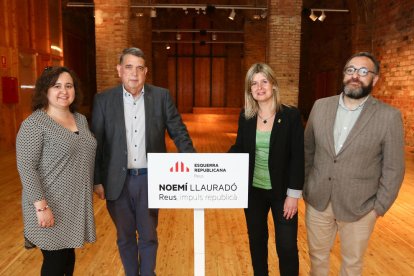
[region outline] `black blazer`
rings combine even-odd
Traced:
[[[92,116],[91,128],[98,142],[97,152],[96,153],[94,183],[104,185],[106,198],[110,200],[114,200],[118,198],[122,190],[125,180],[127,172],[127,146],[123,99],[123,90],[121,85],[116,87],[95,95]],[[167,89],[145,84],[144,88],[145,122],[145,130],[146,152],[158,153],[166,152],[165,134],[166,130],[174,142],[179,152],[195,152],[193,145],[186,128],[179,114]]]
[[[303,126],[301,120],[300,113],[297,108],[283,105],[281,109],[276,115],[271,133],[268,165],[269,169],[272,188],[279,200],[286,198],[287,189],[302,190],[304,182],[304,145]],[[236,142],[229,150],[229,152],[238,153],[249,153],[249,189],[251,189],[255,164],[256,136],[257,120],[256,116],[247,120],[244,115],[244,110],[242,110],[239,118]]]

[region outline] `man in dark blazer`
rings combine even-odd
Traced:
[[[305,130],[305,182],[303,194],[306,204],[306,220],[311,268],[311,275],[329,275],[329,257],[337,232],[340,236],[342,261],[340,275],[362,275],[363,257],[378,216],[383,216],[390,207],[396,198],[404,176],[404,140],[402,118],[398,110],[381,102],[370,95],[373,86],[377,83],[379,76],[379,63],[370,53],[362,52],[354,55],[347,61],[343,71],[343,89],[340,95],[321,99],[315,102]]]
[[[193,145],[186,128],[171,98],[168,90],[150,85],[145,84],[147,69],[143,52],[137,48],[128,48],[123,50],[117,70],[123,84],[96,95],[94,101],[91,127],[98,143],[96,157],[94,191],[102,199],[107,199],[107,208],[117,230],[117,243],[124,269],[127,276],[150,276],[155,275],[156,258],[158,243],[156,230],[158,221],[158,209],[148,209],[147,152],[166,152],[165,135],[166,130],[174,142],[179,152],[195,152]],[[138,242],[136,237],[138,231]]]

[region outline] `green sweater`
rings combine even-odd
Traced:
[[[262,131],[256,130],[256,151],[254,172],[253,179],[253,187],[269,190],[272,189],[268,165],[269,146],[271,131]]]

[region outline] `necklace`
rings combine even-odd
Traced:
[[[266,118],[264,118],[258,113],[259,118],[261,119],[264,124],[266,124],[270,118],[271,119],[274,115],[275,116],[276,113],[275,113],[270,116]]]

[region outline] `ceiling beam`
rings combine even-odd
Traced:
[[[131,4],[130,7],[133,8],[150,8],[181,9],[185,10],[186,9],[192,9],[205,10],[209,8],[232,10],[232,9],[237,10],[267,10],[267,6],[244,5],[228,5],[194,4]],[[94,7],[94,3],[74,2],[68,2],[66,6],[69,7]]]

